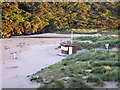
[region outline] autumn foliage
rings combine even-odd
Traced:
[[[119,3],[115,2],[6,2],[2,3],[2,37],[9,37],[14,35],[29,34],[36,33],[53,32],[57,30],[64,30],[73,28],[78,29],[87,29],[92,28],[92,29],[96,28],[107,29],[114,29],[118,28],[118,20],[119,22],[118,11]]]

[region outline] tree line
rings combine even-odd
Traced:
[[[66,30],[74,28],[75,29],[94,29],[98,28],[103,29],[116,29],[118,28],[119,16],[118,8],[120,5],[118,2],[3,2],[2,5],[2,36],[3,38],[8,37],[15,35],[27,34],[40,33],[49,32],[53,32],[57,30]]]

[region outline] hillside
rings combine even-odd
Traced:
[[[90,29],[90,28],[94,29],[98,28],[103,29],[117,29],[118,27],[118,23],[119,19],[118,14],[118,7],[120,4],[116,2],[4,2],[2,5],[2,37],[9,37],[14,35],[29,34],[36,33],[53,32],[57,30],[61,30],[72,29],[72,28],[77,29]]]

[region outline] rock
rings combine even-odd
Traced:
[[[72,77],[64,77],[60,79],[67,80],[71,78]]]
[[[81,78],[86,79],[88,78],[88,76],[84,76]]]
[[[85,70],[86,73],[89,73],[93,70]]]

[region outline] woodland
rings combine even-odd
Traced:
[[[1,27],[2,31],[1,34],[3,39],[4,38],[10,37],[16,35],[22,35],[44,33],[48,32],[61,31],[61,32],[66,30],[75,29],[99,29],[103,30],[114,29],[118,29],[119,17],[119,12],[118,12],[120,4],[117,2],[3,2],[2,5],[2,28]]]

